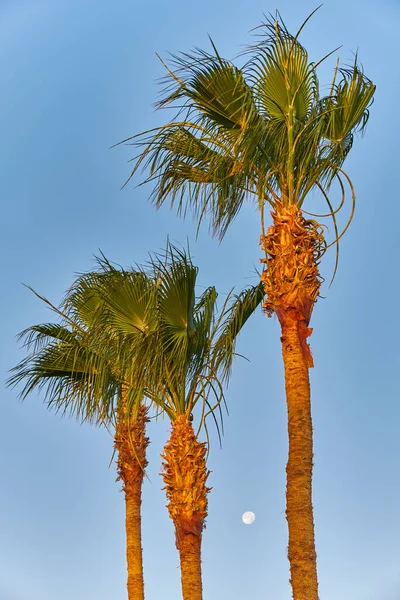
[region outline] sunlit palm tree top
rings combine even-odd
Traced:
[[[146,268],[125,269],[113,267],[104,257],[99,260],[99,270],[82,275],[76,280],[59,309],[40,296],[60,318],[60,322],[32,326],[21,334],[31,353],[13,369],[10,385],[24,383],[21,394],[24,399],[36,388],[45,388],[47,402],[57,408],[93,422],[112,421],[121,404],[122,391],[124,398],[124,408],[134,415],[145,398],[174,420],[185,413],[189,417],[197,403],[202,405],[200,422],[204,424],[206,415],[224,399],[223,384],[229,377],[237,335],[246,321],[262,302],[263,289],[261,284],[248,288],[236,297],[229,293],[221,306],[217,309],[217,292],[213,286],[199,294],[197,288],[197,269],[186,252],[168,245],[166,254],[153,257]]]
[[[310,61],[308,53],[297,39],[309,17],[295,36],[291,35],[280,18],[268,20],[256,29],[257,41],[243,52],[244,64],[240,68],[220,56],[213,43],[211,53],[199,50],[172,56],[161,98],[157,105],[160,109],[171,105],[178,111],[173,121],[128,139],[143,149],[136,159],[131,177],[139,166],[149,170],[146,181],[154,184],[153,199],[157,208],[167,200],[176,205],[179,212],[194,211],[200,223],[205,216],[210,217],[212,230],[221,238],[247,197],[254,197],[263,214],[265,202],[274,207],[277,203],[302,205],[310,191],[317,188],[328,203],[328,213],[334,213],[328,194],[332,181],[336,179],[344,195],[345,183],[352,184],[341,167],[352,145],[355,132],[364,130],[376,86],[365,76],[356,56],[351,66],[342,67],[337,63],[327,96],[321,95],[317,73],[318,67],[332,52],[316,63]]]

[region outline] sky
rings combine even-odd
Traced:
[[[130,171],[131,146],[110,147],[122,139],[168,120],[173,114],[153,111],[163,68],[156,55],[209,47],[209,33],[222,55],[232,59],[251,38],[250,30],[261,22],[263,14],[279,10],[292,32],[317,5],[308,1],[204,0],[198,4],[181,0],[138,2],[123,0],[0,0],[0,166],[2,289],[0,296],[1,334],[0,367],[3,382],[10,368],[25,356],[15,335],[30,325],[51,320],[52,314],[22,284],[30,285],[57,304],[77,273],[94,267],[93,256],[101,250],[111,260],[126,266],[145,261],[149,252],[162,249],[167,238],[190,245],[202,286],[216,285],[222,297],[231,289],[256,283],[260,256],[258,218],[254,205],[246,205],[220,245],[203,226],[197,239],[191,218],[183,220],[167,207],[156,213],[148,200],[151,188],[132,185],[120,190]],[[352,226],[342,241],[339,270],[333,286],[324,285],[313,315],[311,344],[315,363],[311,376],[315,444],[313,497],[321,600],[398,600],[400,596],[400,484],[399,321],[396,298],[400,291],[399,279],[397,103],[400,92],[397,37],[400,23],[400,2],[392,0],[327,0],[302,33],[301,40],[315,61],[339,45],[342,61],[350,61],[357,49],[367,75],[378,85],[366,136],[356,140],[346,166],[357,191],[357,210]],[[112,458],[112,438],[107,432],[49,412],[38,394],[21,403],[15,391],[2,384],[0,433],[0,600],[126,599],[125,570],[124,504]],[[286,414],[278,322],[259,313],[253,317],[239,340],[238,351],[249,359],[237,361],[227,394],[230,416],[226,418],[222,450],[212,433],[209,515],[203,538],[204,600],[290,599],[285,512]],[[160,453],[170,431],[167,420],[150,423],[149,467],[143,493],[143,548],[147,600],[175,600],[180,597],[179,561],[160,477]],[[321,85],[329,84],[335,62],[334,57],[320,68]],[[324,256],[321,273],[329,282],[333,264],[333,253]],[[240,521],[243,511],[255,511],[256,522],[248,527]]]

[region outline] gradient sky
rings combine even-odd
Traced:
[[[208,46],[208,32],[223,55],[233,57],[251,38],[248,32],[277,4],[250,0],[203,0],[194,4],[183,0],[137,2],[125,0],[0,0],[0,157],[2,289],[1,377],[24,356],[14,335],[29,325],[51,319],[49,312],[21,283],[29,284],[57,304],[77,273],[91,268],[99,247],[109,259],[125,265],[145,261],[149,252],[163,248],[167,235],[184,244],[189,237],[201,285],[215,284],[221,293],[256,282],[255,270],[260,258],[258,220],[254,206],[246,205],[220,247],[204,226],[197,241],[191,218],[183,221],[167,208],[156,213],[147,200],[150,188],[118,190],[128,175],[132,147],[109,148],[113,143],[170,118],[168,113],[153,113],[162,66],[155,55]],[[357,48],[366,72],[378,86],[366,137],[356,142],[346,165],[356,187],[358,202],[354,223],[342,242],[339,272],[332,287],[325,286],[312,318],[315,368],[311,373],[315,447],[314,499],[321,600],[398,600],[400,596],[400,496],[399,313],[397,305],[399,282],[398,119],[396,115],[400,89],[397,40],[400,23],[399,0],[327,0],[300,37],[314,61],[342,43],[341,56],[346,62]],[[112,459],[112,439],[107,432],[54,415],[35,394],[22,405],[16,391],[3,388],[0,427],[0,600],[124,600],[125,592],[124,504]],[[212,490],[203,547],[204,600],[286,600],[290,598],[284,489],[287,442],[283,374],[277,321],[257,313],[241,337],[238,350],[251,361],[238,360],[227,396],[230,410],[222,451],[214,434],[210,460]],[[167,420],[150,425],[149,478],[144,485],[143,512],[144,560],[147,600],[177,600],[180,596],[179,562],[160,478],[160,452],[168,434]],[[292,32],[317,4],[309,1],[280,0],[278,7]],[[319,70],[322,85],[331,81],[334,57]],[[249,528],[240,521],[245,510],[255,511],[257,521]],[[321,272],[329,281],[334,253],[325,256]]]

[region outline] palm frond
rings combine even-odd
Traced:
[[[173,55],[171,62],[174,71],[168,70],[168,74],[165,80],[166,86],[164,90],[163,97],[156,105],[160,108],[179,100],[184,100],[184,107],[189,107],[190,111],[195,110],[205,116],[207,120],[216,124],[225,132],[238,132],[242,129],[254,118],[258,117],[251,87],[247,85],[242,72],[229,61],[220,57],[214,45],[215,54],[213,55],[203,50],[197,49],[191,53],[182,53],[178,55]]]
[[[336,83],[336,72],[332,88],[332,94],[327,98],[321,100],[322,109],[327,111],[326,128],[325,135],[331,141],[337,144],[345,155],[351,147],[353,133],[357,131],[364,132],[369,116],[369,108],[372,103],[376,87],[365,75],[357,63],[357,56],[352,68],[339,68],[338,72],[341,77]]]
[[[305,122],[318,94],[318,81],[315,70],[309,61],[307,52],[297,39],[300,29],[296,36],[289,34],[282,20],[269,18],[258,29],[259,42],[246,48],[246,53],[251,55],[245,68],[249,75],[249,80],[253,85],[256,97],[260,101],[260,106],[268,118],[273,118],[283,122],[287,120],[292,108],[295,120]]]
[[[35,349],[13,369],[7,384],[13,387],[24,384],[19,395],[23,400],[35,390],[45,390],[45,400],[48,405],[59,411],[73,415],[79,420],[88,420],[96,423],[105,418],[110,419],[116,407],[120,389],[120,383],[111,369],[109,364],[105,358],[88,347],[83,340],[78,340],[71,332],[68,338],[63,334],[61,340],[59,335],[60,329],[55,327],[57,337],[52,338],[47,324],[43,326],[34,326],[23,334],[29,338],[34,334],[40,337],[45,330],[48,342],[41,347],[36,345]]]
[[[245,324],[248,320],[261,305],[264,297],[264,291],[263,284],[259,283],[258,285],[250,287],[244,290],[239,294],[235,296],[233,302],[225,309],[219,328],[219,333],[212,352],[213,356],[213,369],[216,373],[221,372],[222,381],[227,381],[230,375],[235,352],[236,339]]]

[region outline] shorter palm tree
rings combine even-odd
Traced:
[[[103,269],[103,273],[90,273],[79,278],[68,293],[61,311],[40,296],[61,319],[61,323],[50,323],[33,326],[22,332],[21,337],[32,352],[14,368],[9,384],[14,385],[25,382],[20,395],[23,399],[36,389],[46,388],[46,400],[48,405],[83,420],[114,429],[114,445],[117,452],[117,463],[118,479],[122,481],[126,508],[126,550],[128,574],[127,583],[129,600],[144,600],[144,590],[141,533],[141,496],[144,473],[147,465],[146,452],[149,441],[145,432],[149,409],[142,401],[135,415],[127,414],[126,405],[131,385],[124,377],[118,355],[112,344],[106,344],[100,339],[95,327],[97,320],[105,315],[105,307],[100,294],[115,285],[117,271]],[[143,279],[138,273],[131,273],[131,284],[136,287],[138,296],[143,293]],[[132,304],[132,310],[142,317],[140,303]]]

